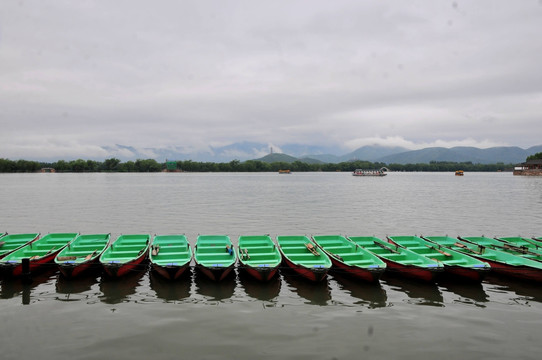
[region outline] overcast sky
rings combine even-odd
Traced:
[[[432,1],[339,0],[275,1],[175,1],[83,1],[19,1],[3,0],[0,5],[0,158],[93,158],[105,155],[101,146],[120,144],[141,147],[183,147],[195,149],[246,141],[263,142],[279,147],[286,143],[341,145],[350,150],[374,143],[413,148],[463,145],[485,147],[504,145],[526,147],[542,144],[542,0]]]

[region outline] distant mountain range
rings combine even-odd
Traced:
[[[209,147],[203,150],[195,151],[189,151],[180,147],[166,148],[152,148],[138,149],[130,146],[118,145],[102,148],[112,157],[116,157],[124,161],[129,160],[153,158],[159,161],[172,160],[188,160],[206,162],[229,162],[233,160],[247,161],[252,159],[270,162],[280,161],[291,162],[298,160],[310,163],[335,163],[356,160],[363,160],[375,162],[406,164],[411,163],[428,163],[432,161],[467,162],[484,164],[499,163],[522,163],[528,156],[542,151],[542,145],[534,146],[527,149],[516,147],[495,147],[483,149],[472,147],[455,147],[451,148],[435,147],[426,148],[419,150],[410,150],[400,147],[388,147],[376,145],[360,147],[355,151],[340,155],[344,150],[340,148],[292,144],[274,148],[267,144],[248,142],[242,142],[220,147]]]

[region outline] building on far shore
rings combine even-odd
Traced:
[[[542,159],[536,159],[534,160],[530,160],[520,164],[515,167],[513,173],[515,175],[539,176],[542,176]]]

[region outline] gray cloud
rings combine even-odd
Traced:
[[[41,2],[37,1],[3,2],[0,6],[0,157],[19,158],[104,156],[100,146],[118,144],[145,147],[176,146],[200,148],[246,140],[277,144],[302,143],[342,144],[349,149],[370,143],[395,144],[414,148],[429,145],[516,145],[526,147],[539,144],[542,83],[539,61],[542,56],[542,7],[539,1],[510,2],[485,0],[476,2],[444,1],[335,1],[283,1],[267,2],[241,1],[163,1],[157,4],[140,1]]]

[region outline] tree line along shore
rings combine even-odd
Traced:
[[[180,172],[276,172],[287,169],[293,172],[312,172],[316,171],[333,172],[341,171],[350,172],[356,169],[378,169],[385,167],[392,171],[400,171],[413,172],[420,171],[433,172],[454,171],[459,170],[481,172],[512,171],[514,164],[497,163],[493,164],[477,164],[470,162],[455,162],[433,161],[429,163],[407,164],[390,164],[357,160],[338,163],[308,163],[301,161],[295,161],[291,163],[283,162],[275,162],[269,163],[257,160],[242,161],[238,160],[223,163],[209,162],[198,162],[189,160],[160,162],[153,159],[141,159],[123,162],[115,158],[99,161],[78,159],[69,161],[61,160],[54,162],[44,162],[24,160],[12,160],[0,158],[0,173],[29,173],[46,171],[79,173],[84,172],[159,172],[163,171]]]

